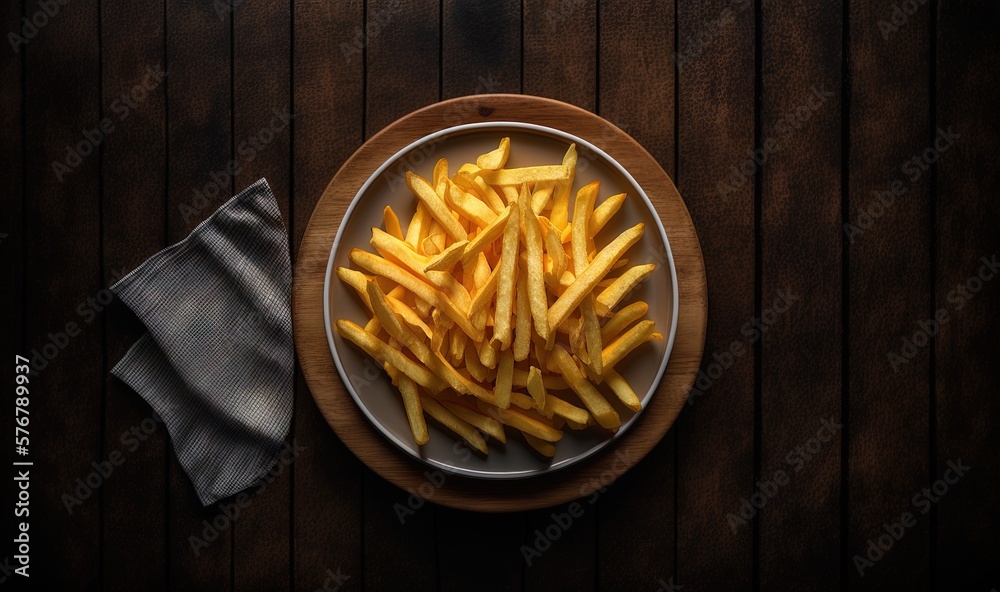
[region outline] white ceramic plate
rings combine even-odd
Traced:
[[[622,418],[623,426],[614,434],[597,427],[576,431],[567,429],[552,460],[535,453],[515,429],[509,428],[506,445],[488,438],[489,456],[472,451],[461,439],[428,420],[429,442],[421,447],[414,444],[399,394],[381,367],[363,352],[332,330],[333,322],[344,317],[364,326],[370,316],[353,290],[336,278],[335,267],[351,266],[348,255],[353,248],[375,251],[369,244],[372,226],[383,227],[383,208],[390,204],[405,225],[416,209],[416,200],[404,183],[407,169],[430,179],[435,161],[447,157],[452,175],[463,162],[474,162],[478,155],[494,149],[502,137],[511,137],[511,155],[506,167],[559,163],[570,143],[576,143],[579,156],[573,191],[594,180],[602,182],[597,204],[612,195],[626,191],[629,197],[612,222],[595,238],[599,248],[636,223],[645,222],[645,236],[627,253],[631,265],[656,262],[658,268],[622,304],[644,299],[650,306],[647,316],[667,339],[645,343],[616,366],[646,406],[663,376],[675,338],[678,309],[677,276],[664,228],[645,192],[625,169],[598,147],[574,135],[549,127],[517,122],[486,122],[461,125],[441,130],[408,145],[373,172],[350,203],[333,242],[324,283],[324,320],[330,349],[341,378],[354,400],[376,429],[406,453],[431,466],[465,476],[492,479],[522,478],[558,470],[591,456],[627,431],[640,415],[619,404],[613,395],[608,396]],[[560,394],[582,406],[569,391]]]

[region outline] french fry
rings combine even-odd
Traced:
[[[527,274],[521,274],[517,276],[516,284],[515,307],[515,319],[514,338],[512,346],[514,361],[522,361],[527,359],[531,342],[532,320],[528,292],[526,285],[527,279]]]
[[[626,199],[626,193],[621,193],[608,198],[595,209],[590,217],[588,225],[589,229],[589,236],[593,237],[602,230],[607,223],[611,220],[618,211]]]
[[[403,373],[399,373],[397,380],[408,422],[415,441],[419,446],[428,443],[429,437],[424,417],[417,384],[411,379]]]
[[[447,193],[448,198],[447,202],[450,207],[457,211],[459,215],[473,222],[480,227],[486,227],[496,219],[498,214],[492,210],[489,206],[477,197],[469,193],[465,192],[462,188],[455,184],[451,184]]]
[[[384,224],[387,232],[396,238],[402,240],[404,237],[399,220],[397,216],[390,206],[386,206],[383,211]]]
[[[494,189],[484,181],[481,177],[477,175],[471,181],[477,189],[484,202],[497,214],[500,214],[505,208],[503,201]]]
[[[609,369],[613,368],[615,364],[642,343],[653,335],[654,322],[650,320],[646,320],[638,323],[604,348],[602,355],[605,372]]]
[[[495,388],[493,394],[496,401],[496,405],[502,409],[508,408],[510,404],[510,398],[512,390],[513,353],[510,349],[499,352],[499,358]]]
[[[598,295],[594,303],[594,308],[597,315],[603,317],[607,315],[616,304],[640,282],[651,274],[655,268],[655,264],[647,264],[632,267],[620,276]]]
[[[643,301],[638,301],[622,308],[616,313],[610,317],[602,328],[602,343],[606,343],[611,341],[617,337],[622,330],[636,320],[644,316],[648,311],[648,304]]]
[[[553,444],[526,432],[522,432],[526,440],[531,447],[544,456],[551,458],[555,456],[556,447]]]
[[[641,403],[636,394],[624,377],[612,369],[608,369],[605,373],[604,380],[622,403],[634,411],[640,411],[642,407]]]
[[[470,424],[461,419],[432,398],[426,395],[421,395],[421,402],[423,409],[437,421],[466,440],[472,446],[487,456],[489,451],[481,434]]]
[[[456,240],[467,240],[467,233],[429,182],[418,175],[408,171],[406,175],[407,186],[423,203],[432,217],[439,222],[444,230]]]
[[[590,261],[587,254],[588,224],[600,185],[598,180],[585,186],[578,191],[574,207],[573,226],[575,230],[571,242],[573,261],[573,273],[579,276],[584,273]],[[601,355],[602,347],[599,324],[592,294],[585,294],[580,303],[582,322],[581,329],[588,356],[588,364],[595,374],[600,375],[603,370]]]
[[[517,272],[519,235],[519,207],[518,203],[512,203],[503,238],[503,244],[500,262],[498,266],[499,272],[495,312],[494,311],[495,323],[494,334],[492,340],[494,347],[504,351],[510,347],[512,339],[511,314],[513,309],[514,285]]]
[[[441,404],[459,418],[502,443],[506,443],[506,436],[503,426],[500,422],[462,404],[449,401],[442,401]]]
[[[614,429],[621,425],[620,417],[607,401],[594,386],[580,371],[576,364],[565,349],[558,345],[551,352],[553,359],[560,369],[565,379],[599,424],[606,429]]]
[[[485,248],[493,243],[503,235],[511,212],[511,207],[508,206],[487,226],[480,231],[473,240],[467,244],[462,258],[463,267],[469,265]]]
[[[563,437],[563,433],[541,422],[513,409],[503,409],[479,403],[481,410],[489,416],[504,424],[535,436],[547,442],[557,442]]]
[[[445,382],[424,366],[411,361],[404,355],[351,321],[340,320],[335,323],[339,334],[360,347],[367,353],[381,363],[387,362],[411,378],[418,384],[434,392],[438,392],[448,386]]]
[[[510,140],[507,136],[501,139],[497,149],[482,155],[478,157],[476,165],[481,169],[488,170],[494,170],[501,169],[506,163],[509,156],[510,148]]]
[[[549,332],[547,315],[548,311],[548,305],[542,267],[543,241],[539,222],[531,207],[518,207],[521,218],[521,225],[524,229],[527,265],[525,286],[527,290],[534,330],[543,340],[548,340]],[[529,195],[526,186],[522,186],[522,199],[526,199]]]
[[[536,183],[534,191],[531,198],[531,208],[536,215],[541,214],[549,202],[554,191],[556,182],[551,181],[541,182]]]
[[[449,272],[454,265],[460,260],[468,243],[467,239],[456,242],[449,246],[435,257],[425,266],[424,272],[434,271]]]
[[[548,326],[558,326],[579,304],[583,299],[604,276],[610,269],[611,265],[641,238],[644,228],[644,223],[639,223],[623,233],[602,250],[579,276],[574,281],[553,304],[548,313]]]
[[[446,181],[449,177],[448,172],[449,167],[448,162],[445,158],[441,158],[436,163],[433,172],[431,180],[434,186],[437,187],[442,181]]]
[[[430,224],[430,216],[422,202],[418,202],[415,213],[408,224],[405,236],[405,242],[415,251],[419,248],[420,244],[427,233],[427,230]]]
[[[528,373],[527,387],[530,394],[534,400],[537,409],[542,410],[546,408],[546,392],[541,373],[537,367],[531,366]]]
[[[574,179],[577,160],[577,152],[575,144],[571,144],[563,158],[563,167],[566,172],[566,177],[562,179],[553,179],[557,182],[553,194],[553,202],[552,211],[550,218],[554,226],[561,230],[567,226],[568,218],[568,211],[569,199]]]
[[[549,181],[564,181],[568,179],[570,174],[565,165],[545,165],[520,168],[489,170],[481,170],[480,175],[486,183],[492,185],[520,187],[522,184]]]

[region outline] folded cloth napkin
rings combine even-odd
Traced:
[[[274,195],[263,178],[227,202],[182,241],[154,255],[110,288],[144,323],[148,331],[111,371],[142,396],[165,422],[180,463],[193,483],[201,502],[206,506],[252,485],[273,466],[283,448],[293,409],[293,346],[290,304],[291,270],[287,235]]]

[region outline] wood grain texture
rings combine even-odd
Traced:
[[[193,228],[233,195],[235,187],[228,169],[235,153],[232,145],[231,78],[231,14],[226,3],[216,5],[187,1],[166,4],[168,145],[169,165],[167,187],[167,243],[172,244],[186,237]],[[203,508],[172,447],[168,475],[168,583],[171,590],[211,589],[232,590],[232,521],[223,513],[219,504]]]
[[[102,7],[103,71],[103,105],[116,127],[103,144],[103,286],[109,286],[166,245],[165,194],[167,164],[166,127],[166,81],[155,71],[165,69],[163,3],[148,1]],[[167,590],[167,489],[168,433],[151,408],[135,391],[108,373],[106,380],[104,432],[104,451],[119,451],[126,459],[104,485],[103,569],[105,590]],[[146,329],[129,309],[116,301],[102,313],[106,319],[107,368],[113,368]],[[136,438],[133,429],[139,429],[145,439]],[[132,537],[132,532],[142,532],[146,536]]]
[[[675,24],[674,7],[651,1],[630,3],[600,4],[599,38],[616,42],[600,44],[598,114],[624,131],[648,150],[658,163],[675,181],[675,69],[673,60]],[[676,508],[675,481],[676,431],[672,431],[639,463],[597,499],[597,585],[599,589],[642,589],[650,586],[651,578],[671,581],[675,575],[676,540],[675,535]],[[636,539],[647,541],[638,553]]]
[[[294,259],[312,211],[331,176],[362,142],[364,103],[364,62],[361,51],[353,44],[364,27],[364,5],[359,1],[324,3],[296,1],[293,7],[294,16],[293,105],[296,117],[292,127],[293,174],[291,227]],[[342,574],[348,577],[342,590],[358,590],[362,582],[363,525],[362,466],[331,431],[316,406],[301,373],[297,371],[295,383],[295,412],[293,433],[296,443],[306,449],[292,467],[294,512],[292,528],[293,565],[296,590],[318,590],[330,580],[332,574]]]
[[[441,98],[496,92],[518,92],[521,84],[521,2],[515,1],[476,3],[449,0],[442,3],[442,58]],[[526,523],[523,515],[499,515],[436,507],[434,511],[434,533],[438,572],[437,587],[441,590],[465,591],[472,588],[501,591],[522,590],[524,582],[524,560],[519,550],[521,546]]]
[[[64,7],[59,19],[53,19],[22,48],[25,54],[26,159],[24,174],[27,196],[24,213],[23,246],[25,255],[24,296],[25,350],[40,352],[30,384],[30,461],[36,465],[30,487],[31,509],[46,508],[30,514],[32,538],[30,575],[38,577],[31,582],[52,589],[100,589],[101,480],[95,478],[76,495],[76,478],[86,479],[94,470],[92,462],[103,460],[101,442],[103,371],[102,321],[87,322],[77,309],[100,289],[100,158],[93,143],[83,137],[85,128],[96,138],[101,116],[99,37],[95,25],[99,18],[97,2],[83,2]],[[82,503],[70,502],[70,514],[62,495],[73,496]],[[66,155],[81,145],[78,159]],[[54,161],[70,169],[54,172]],[[29,16],[40,10],[32,4]]]
[[[850,3],[850,138],[848,170],[849,217],[843,234],[848,243],[850,301],[848,330],[849,342],[849,421],[847,574],[851,589],[883,590],[897,586],[916,591],[929,588],[929,520],[914,509],[910,498],[925,484],[929,463],[930,350],[925,349],[901,369],[888,362],[887,353],[898,348],[899,336],[912,331],[915,322],[928,314],[928,299],[911,297],[912,293],[930,294],[931,175],[914,179],[904,173],[903,163],[926,148],[930,126],[929,84],[930,36],[930,8],[922,8],[902,30],[887,33],[879,24],[892,10],[892,2]],[[856,565],[856,556],[867,559],[869,542],[885,534],[884,525],[898,522],[905,511],[919,516],[919,522],[875,566]]]
[[[596,109],[597,66],[596,62],[598,49],[597,34],[597,0],[524,0],[523,5],[523,44],[523,85],[521,91],[526,94],[556,99],[592,111]]]
[[[761,338],[762,369],[760,399],[760,482],[773,485],[750,485],[744,496],[778,489],[759,513],[759,582],[762,589],[839,590],[841,558],[840,474],[842,430],[834,425],[824,430],[826,442],[817,439],[824,422],[838,425],[841,412],[842,290],[841,165],[841,102],[842,3],[782,2],[762,2],[761,54],[762,58],[759,147],[771,142],[773,149],[764,165],[754,167],[761,186],[761,278],[759,315],[768,328]],[[780,471],[787,475],[787,485],[780,485]]]
[[[1000,203],[990,195],[1000,180],[996,156],[1000,147],[1000,119],[992,106],[1000,88],[996,74],[1000,69],[1000,45],[995,33],[1000,24],[1000,8],[996,3],[941,2],[938,18],[936,127],[947,133],[959,134],[952,147],[937,160],[935,307],[948,310],[950,321],[942,326],[935,344],[936,398],[935,465],[924,486],[932,488],[937,481],[957,474],[945,472],[961,459],[961,465],[973,467],[944,493],[938,488],[923,499],[941,499],[929,509],[937,533],[932,558],[933,585],[938,589],[995,589],[1000,581],[998,529],[1000,517],[994,503],[1000,471],[996,461],[1000,456],[1000,407],[996,395],[1000,388],[1000,375],[996,370],[1000,316],[1000,283],[995,275],[1000,257]]]
[[[262,177],[266,179],[277,200],[283,221],[290,221],[291,129],[291,2],[267,3],[248,2],[232,12],[233,40],[233,115],[234,159],[239,166],[234,177],[235,191],[240,191]],[[279,591],[292,589],[291,562],[291,466],[278,461],[253,491],[251,500],[233,525],[233,587],[237,590]]]
[[[743,329],[754,318],[755,264],[756,248],[755,191],[753,179],[731,179],[733,168],[743,163],[754,144],[754,53],[755,39],[753,3],[716,2],[679,4],[677,19],[678,111],[677,182],[698,230],[707,267],[710,303],[705,356],[688,405],[677,423],[677,584],[697,589],[749,589],[753,584],[753,522],[740,522],[741,500],[749,495],[754,482],[754,453],[755,341]],[[706,45],[697,41],[707,34],[713,35]]]
[[[298,1],[293,5],[294,20],[293,105],[296,116],[292,129],[293,171],[292,218],[293,260],[300,264],[325,268],[326,259],[306,258],[298,248],[313,209],[332,174],[363,141],[364,67],[363,55],[355,43],[364,29],[364,9],[362,0],[348,2],[326,3]],[[331,574],[348,576],[341,590],[357,590],[363,585],[363,525],[362,466],[332,432],[318,410],[302,375],[297,371],[293,436],[297,444],[306,449],[293,465],[293,588],[297,590],[318,590],[331,581]]]
[[[439,129],[443,114],[454,108],[453,101],[474,101],[475,109],[460,109],[473,121],[513,119],[557,127],[569,125],[584,139],[607,133],[610,152],[645,188],[665,223],[679,278],[679,322],[671,361],[656,395],[637,423],[605,453],[554,475],[531,480],[529,489],[518,482],[490,483],[488,492],[484,492],[482,481],[452,477],[433,497],[441,505],[488,511],[507,511],[548,506],[590,494],[589,483],[607,469],[616,450],[628,447],[629,467],[642,458],[660,440],[681,409],[699,363],[703,347],[706,296],[700,248],[686,209],[665,173],[648,154],[624,134],[616,136],[606,121],[559,102],[509,95],[487,95],[444,102],[416,112],[394,124],[392,131],[374,136],[345,165],[331,183],[317,207],[301,247],[301,256],[305,261],[327,256],[336,230],[348,204],[341,195],[353,195],[371,170],[393,154],[397,147]],[[302,367],[318,405],[339,436],[353,452],[386,479],[404,488],[421,485],[424,467],[406,458],[365,423],[359,410],[352,405],[337,376],[328,349],[314,344],[325,344],[321,298],[324,270],[297,264],[298,280],[292,293],[297,347]]]

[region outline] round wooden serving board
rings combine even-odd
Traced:
[[[607,485],[641,460],[663,437],[683,407],[700,366],[704,345],[707,316],[707,291],[704,264],[697,234],[688,212],[674,184],[652,156],[624,132],[595,114],[561,102],[532,96],[498,94],[469,96],[438,103],[407,115],[385,128],[361,146],[334,176],[314,210],[298,252],[294,274],[293,301],[294,336],[301,366],[317,406],[338,436],[359,459],[385,479],[404,489],[421,492],[428,501],[460,509],[497,512],[528,510],[556,505],[587,495]],[[661,218],[670,243],[678,278],[679,308],[676,337],[664,377],[649,405],[631,428],[607,448],[578,464],[544,475],[517,480],[490,481],[447,474],[442,486],[434,488],[424,485],[435,470],[407,456],[381,435],[359,410],[338,375],[326,338],[323,316],[323,284],[332,244],[347,207],[371,173],[405,146],[429,134],[454,125],[491,121],[520,121],[564,130],[597,145],[628,170],[647,194]]]

